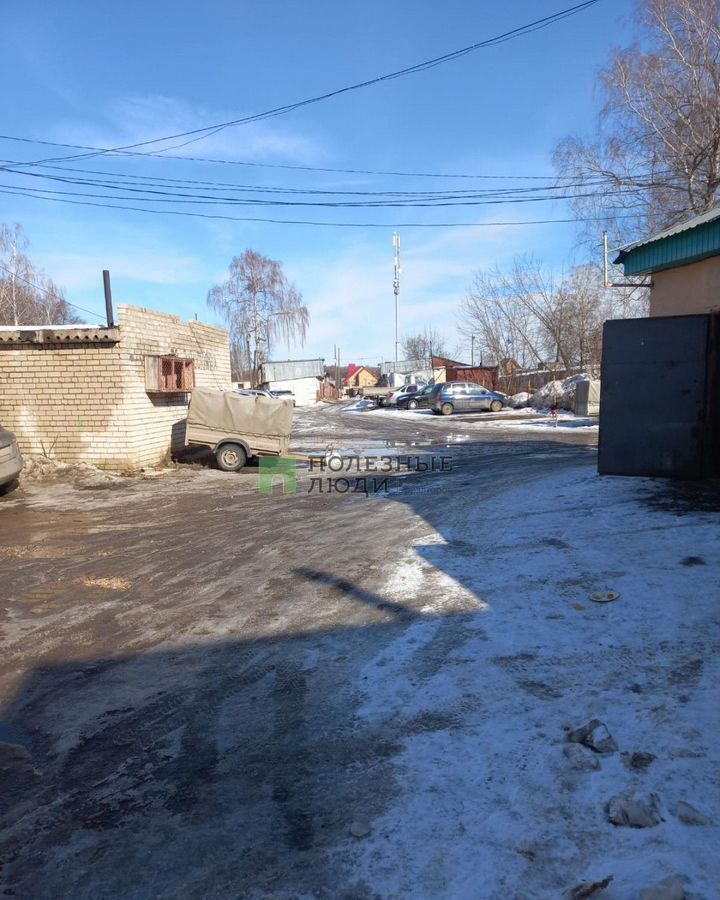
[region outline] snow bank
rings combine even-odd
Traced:
[[[530,406],[531,395],[526,392],[520,392],[513,395],[508,398],[508,405],[512,408],[524,408]]]
[[[561,380],[554,380],[547,383],[533,394],[529,404],[535,408],[548,408],[556,405],[563,409],[573,410],[577,384],[582,381],[590,381],[589,375],[579,374]]]
[[[39,481],[49,479],[82,480],[87,483],[97,484],[123,480],[124,476],[118,473],[100,469],[87,463],[65,463],[58,460],[40,455],[32,455],[24,454],[24,467],[20,478],[25,481]]]

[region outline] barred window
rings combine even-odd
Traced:
[[[192,391],[195,385],[194,360],[174,357],[145,357],[145,384],[147,392],[170,393],[184,393]]]

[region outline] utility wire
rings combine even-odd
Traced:
[[[70,183],[95,184],[102,186],[123,185],[124,179],[136,184],[145,184],[153,187],[181,185],[200,186],[212,191],[227,189],[257,193],[271,193],[301,195],[390,197],[430,197],[447,195],[449,190],[401,191],[366,191],[284,187],[273,185],[258,185],[141,175],[123,172],[103,172],[99,170],[53,165],[42,165],[37,167],[60,173],[74,173],[106,177],[78,179],[68,175],[44,175],[20,170],[10,165],[0,165],[0,170]],[[459,196],[499,196],[515,194],[529,194],[537,191],[592,187],[606,184],[603,179],[598,178],[555,185],[551,179],[546,179],[547,183],[539,186],[510,188],[506,187],[486,190],[470,189],[453,189],[452,194]],[[653,186],[638,180],[638,187]]]
[[[226,165],[326,173],[423,178],[497,180],[560,180],[575,179],[575,175],[513,175],[390,171],[350,168],[337,168],[248,161],[180,155],[152,152],[113,150],[87,145],[72,144],[0,134],[0,140],[10,141],[69,149],[78,149],[92,151],[92,155],[114,155],[138,158],[145,158]],[[3,163],[15,166],[43,165],[51,160],[41,162],[23,161],[4,159]],[[69,161],[78,157],[64,157]]]
[[[581,3],[492,37],[459,49],[402,69],[292,103],[270,109],[260,113],[216,124],[104,150],[99,155],[119,151],[132,150],[182,138],[189,138],[179,144],[161,149],[171,150],[180,148],[214,135],[225,129],[264,120],[285,114],[291,111],[357,90],[426,70],[459,58],[477,50],[496,45],[545,28],[555,23],[585,10],[597,4],[601,0],[586,0]],[[45,159],[28,163],[28,165],[59,161],[59,159]],[[88,155],[77,157],[65,157],[60,159],[88,158]]]
[[[0,188],[0,194],[4,194],[54,202],[111,209],[126,210],[158,215],[169,215],[219,220],[307,226],[350,228],[420,228],[489,227],[539,225],[569,223],[592,222],[597,220],[591,217],[581,218],[567,218],[488,222],[441,222],[429,223],[407,222],[380,223],[376,222],[337,222],[294,219],[280,219],[261,217],[245,217],[177,210],[150,209],[142,207],[68,199],[54,196],[44,197],[34,193],[28,193],[18,188]],[[613,218],[634,218],[633,214],[619,214]]]
[[[123,184],[121,189],[140,196],[124,196],[76,191],[58,191],[47,188],[22,188],[28,192],[54,195],[86,197],[103,199],[138,200],[147,203],[189,204],[238,206],[317,207],[339,209],[373,208],[378,209],[417,208],[437,208],[463,206],[503,205],[626,195],[633,192],[626,189],[585,193],[561,194],[512,198],[472,198],[449,195],[435,198],[389,201],[385,200],[341,201],[321,201],[220,197],[143,188],[133,188]],[[46,177],[27,172],[23,174],[33,177]],[[81,181],[72,181],[79,186],[87,186]],[[5,188],[16,186],[0,183]]]
[[[54,294],[41,286],[18,274],[11,269],[0,263],[0,269],[2,269],[11,275],[16,279],[19,279],[35,289],[45,294],[54,300],[63,302],[76,309],[102,319],[106,318],[98,313],[84,308],[68,301],[63,297]],[[26,326],[18,326],[19,328]],[[52,325],[47,326],[52,328]]]

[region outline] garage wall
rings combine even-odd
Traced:
[[[317,401],[318,385],[319,383],[316,377],[303,378],[274,381],[268,383],[268,389],[273,390],[289,390],[293,392],[295,399],[296,406],[300,407],[313,406]]]
[[[223,329],[142,308],[120,305],[118,311],[121,338],[119,349],[119,358],[123,384],[122,419],[129,434],[129,451],[133,467],[152,465],[183,446],[186,417],[190,394],[157,394],[146,390],[145,361],[148,356],[170,356],[194,360],[195,382],[198,387],[231,388],[229,334]]]
[[[652,285],[650,293],[650,316],[671,316],[707,313],[720,310],[720,257],[716,256],[705,260],[671,269],[655,272],[652,276]]]
[[[67,462],[85,462],[109,468],[132,469],[159,463],[171,450],[182,446],[189,393],[155,394],[146,390],[145,361],[148,356],[172,356],[194,360],[196,385],[207,387],[230,386],[229,338],[226,330],[123,304],[118,309],[119,326],[111,328],[74,327],[0,328],[0,422],[15,433],[23,453],[41,454]]]

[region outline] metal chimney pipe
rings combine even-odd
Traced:
[[[110,274],[109,270],[103,270],[103,279],[107,324],[108,327],[114,327],[114,320]]]

